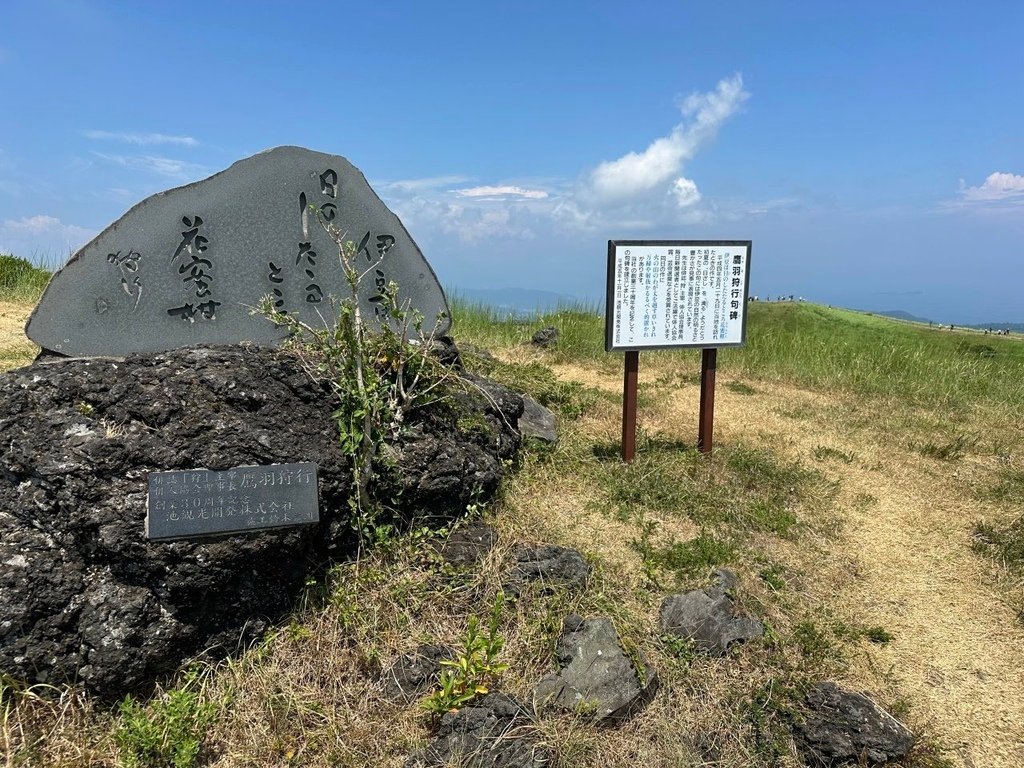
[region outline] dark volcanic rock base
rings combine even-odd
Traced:
[[[175,670],[184,658],[208,648],[235,649],[289,609],[309,574],[329,559],[345,557],[354,540],[346,516],[350,474],[331,415],[335,405],[326,387],[312,383],[294,357],[274,349],[235,346],[185,349],[124,359],[68,359],[36,364],[0,375],[0,672],[31,682],[75,682],[107,698],[148,686],[156,676]],[[321,523],[314,526],[165,543],[148,541],[143,534],[149,471],[303,462],[318,464]],[[501,479],[502,463],[519,447],[515,424],[523,406],[516,395],[489,383],[493,396],[459,395],[456,408],[473,410],[490,428],[469,436],[457,432],[450,412],[412,414],[407,437],[390,451],[398,469],[387,499],[400,489],[403,513],[442,519],[462,513],[469,502],[492,495]]]

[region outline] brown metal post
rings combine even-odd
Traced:
[[[635,455],[638,369],[639,350],[627,350],[624,355],[623,413],[622,420],[622,459],[626,464],[633,462]]]
[[[716,348],[702,348],[700,404],[698,439],[698,448],[702,453],[710,454],[712,450],[714,411],[714,398],[717,352]]]

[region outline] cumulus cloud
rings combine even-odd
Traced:
[[[967,187],[964,179],[960,181],[960,193],[963,200],[970,202],[983,202],[1006,201],[1016,198],[1024,202],[1024,175],[1001,172],[994,172],[988,176],[980,186]]]
[[[174,145],[188,147],[195,147],[200,144],[195,138],[188,136],[178,136],[155,133],[141,133],[113,132],[97,130],[87,130],[82,133],[87,138],[97,140],[111,140],[140,146],[157,145]]]
[[[513,185],[498,185],[496,186],[481,186],[455,190],[456,194],[461,197],[482,198],[518,198],[539,200],[548,198],[548,192],[543,190],[529,189]]]
[[[97,235],[95,230],[62,222],[59,218],[42,214],[33,216],[0,221],[0,253],[11,253],[25,257],[37,258],[53,265],[59,264],[68,256]]]
[[[743,89],[742,75],[736,74],[720,81],[713,92],[691,94],[680,105],[684,120],[673,128],[669,135],[656,139],[642,152],[633,151],[615,160],[602,162],[590,173],[584,184],[583,194],[598,204],[625,201],[664,187],[679,174],[685,162],[693,157],[697,150],[715,136],[720,126],[738,110],[750,95]],[[690,181],[681,177],[680,182]]]
[[[209,175],[209,171],[202,165],[166,157],[150,155],[125,155],[107,154],[93,151],[92,154],[96,157],[132,170],[144,171],[178,181],[191,181]]]
[[[748,97],[740,73],[721,80],[710,92],[693,93],[679,102],[682,121],[644,148],[598,164],[583,172],[576,181],[507,179],[468,187],[465,177],[453,175],[382,183],[380,187],[408,227],[419,237],[438,237],[440,243],[454,235],[464,243],[478,243],[492,237],[531,237],[591,234],[605,230],[626,233],[694,223],[728,216],[715,201],[705,202],[696,181],[683,173],[686,162],[715,137],[724,123],[739,111]]]

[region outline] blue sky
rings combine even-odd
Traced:
[[[875,310],[902,309],[946,322],[1024,321],[1024,56],[1024,2],[820,2],[501,2],[169,3],[3,0],[0,17],[0,250],[59,262],[145,196],[207,176],[262,149],[289,143],[347,156],[404,221],[445,285],[472,288],[532,287],[586,298],[602,295],[608,238],[753,239],[752,292],[762,295],[794,294],[825,303]]]

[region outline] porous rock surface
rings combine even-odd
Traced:
[[[833,682],[820,682],[806,695],[804,719],[795,725],[796,741],[808,766],[831,766],[851,763],[864,764],[882,764],[905,757],[914,742],[914,734],[900,722],[864,695],[843,689]]]
[[[528,582],[540,582],[548,585],[559,584],[571,589],[581,589],[585,587],[590,574],[590,568],[579,551],[571,548],[543,544],[535,546],[520,546],[516,553],[517,563],[510,573],[506,585],[510,592],[518,594]]]
[[[55,359],[0,374],[0,672],[28,682],[74,682],[108,699],[142,688],[203,649],[235,650],[289,610],[308,576],[329,560],[344,557],[354,542],[347,517],[350,471],[338,443],[333,401],[325,385],[313,383],[293,356],[279,350],[246,346],[186,348],[119,359]],[[157,471],[305,462],[318,464],[320,524],[188,541],[150,542],[144,535],[148,474]],[[518,395],[481,379],[446,408],[468,409],[489,428],[461,434],[450,411],[412,413],[405,437],[389,451],[397,469],[386,499],[401,491],[402,513],[448,520],[495,491],[502,475],[502,460],[513,456],[520,440],[514,426],[522,408]]]
[[[427,690],[437,679],[441,671],[441,661],[453,659],[454,653],[451,649],[430,645],[420,645],[414,653],[400,655],[383,672],[381,679],[381,691],[383,696],[393,702],[400,704],[409,703]]]
[[[553,753],[538,742],[532,731],[527,711],[520,702],[502,693],[490,693],[457,711],[443,715],[435,740],[424,749],[411,755],[405,764],[405,768],[428,768],[457,765],[467,768],[545,768],[553,763]]]
[[[435,550],[446,563],[457,567],[468,568],[480,561],[493,549],[498,539],[497,531],[491,526],[478,521],[456,528],[444,541],[432,545]]]
[[[714,584],[707,589],[672,595],[665,598],[661,606],[660,621],[663,632],[691,640],[695,650],[716,656],[723,656],[732,644],[762,636],[764,631],[762,623],[751,617],[737,616],[733,600],[728,593],[736,588],[737,581],[734,573],[725,569],[718,569],[714,575]]]
[[[557,647],[557,659],[561,670],[542,679],[532,691],[533,702],[538,709],[555,708],[590,717],[598,724],[612,725],[624,722],[648,703],[657,691],[658,681],[656,671],[641,660],[644,668],[638,671],[622,648],[618,635],[609,619],[601,617],[586,620],[571,614],[564,621],[563,633]]]

